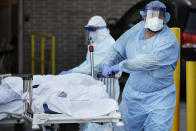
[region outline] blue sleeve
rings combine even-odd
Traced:
[[[160,44],[157,44],[157,45],[150,54],[140,54],[135,57],[136,58],[131,59],[127,59],[123,61],[119,64],[121,72],[122,71],[127,72],[133,70],[152,70],[160,68],[161,66],[170,65],[175,69],[176,64],[179,56],[180,50],[179,46],[177,42],[177,41],[169,42],[160,42]]]
[[[116,42],[113,46],[114,49],[125,59],[126,58],[126,54],[125,47],[127,43],[128,37],[128,33],[126,33],[122,35]]]
[[[140,22],[127,31],[122,35],[121,36],[116,42],[113,46],[114,49],[119,52],[121,56],[125,59],[127,58],[125,49],[128,41],[130,38],[131,40],[131,36],[134,36],[135,32],[139,31],[144,28],[144,22],[142,21]]]
[[[77,67],[73,68],[71,71],[72,73],[76,73],[89,74],[91,73],[91,69],[90,64],[88,64],[86,60],[84,62]]]
[[[107,54],[103,63],[106,64],[114,65],[119,63],[123,60],[125,59],[120,55],[121,54],[112,47],[108,52],[108,54]]]
[[[85,61],[77,67],[73,68],[71,71],[71,73],[80,73],[90,75],[91,73],[91,64],[86,61]],[[94,71],[95,73],[100,72],[101,72],[102,68],[102,63],[101,62],[96,64],[94,62]]]

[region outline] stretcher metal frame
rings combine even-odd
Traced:
[[[32,102],[32,98],[33,94],[32,89],[32,76],[25,76],[27,77],[23,77],[23,92],[28,94],[27,98],[29,99],[25,100],[24,101],[24,117],[32,122],[32,128],[35,129],[39,129],[41,126],[43,130],[46,130],[42,127],[50,125],[57,125],[57,128],[59,124],[72,123],[83,123],[94,122],[98,123],[113,122],[118,123],[116,124],[120,126],[122,125],[121,116],[120,112],[116,111],[112,112],[109,114],[103,116],[95,117],[73,117],[66,114],[48,114],[42,113],[44,114],[39,114],[33,113],[32,109],[31,111]],[[115,77],[116,76],[112,75],[108,78],[104,78],[101,73],[98,73],[97,78],[102,81],[106,84],[108,94],[109,93],[110,98],[114,98],[115,94],[114,87],[115,89]]]

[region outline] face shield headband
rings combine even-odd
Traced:
[[[145,11],[149,10],[160,11],[164,13],[166,12],[166,8],[155,7],[151,7],[147,6],[145,7]]]
[[[101,29],[105,29],[107,27],[105,26],[90,26],[88,25],[84,27],[86,29],[84,30],[91,31],[95,31]]]

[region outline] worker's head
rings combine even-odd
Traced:
[[[88,32],[89,32],[88,38],[94,43],[97,43],[104,39],[109,33],[108,29],[106,27],[106,23],[102,17],[100,16],[94,16],[87,22],[89,23],[85,26],[85,30]]]
[[[145,28],[146,28],[154,32],[160,31],[163,27],[165,23],[166,25],[168,21],[169,23],[170,17],[170,13],[166,12],[166,8],[165,4],[161,3],[163,2],[157,1],[153,1],[151,2],[145,6],[145,10],[144,11],[140,11],[141,16],[142,16],[145,21]]]

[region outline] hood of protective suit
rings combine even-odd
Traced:
[[[103,40],[105,38],[109,35],[109,30],[106,28],[102,29],[100,29],[93,32],[90,32],[89,36],[94,36],[92,37],[97,39],[94,39],[93,43],[96,44]],[[88,26],[106,26],[106,22],[104,20],[101,16],[93,16],[89,21],[87,25]]]

